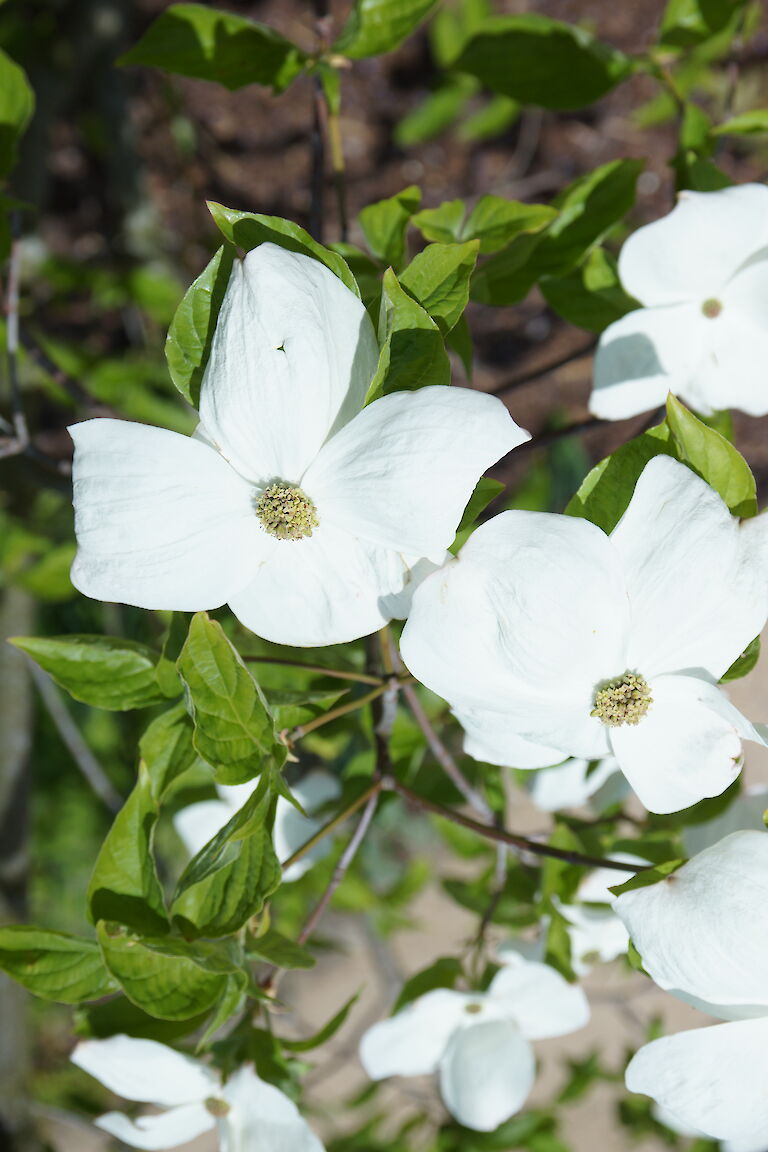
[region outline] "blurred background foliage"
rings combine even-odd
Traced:
[[[163,351],[167,329],[185,289],[220,243],[205,200],[292,219],[330,242],[341,239],[330,171],[317,185],[313,80],[302,75],[281,95],[255,84],[237,90],[144,67],[115,66],[167,6],[164,0],[8,0],[0,6],[0,49],[27,74],[35,105],[15,156],[3,153],[3,257],[17,245],[21,344],[16,368],[33,450],[0,460],[0,613],[3,634],[106,633],[159,646],[167,620],[131,608],[95,603],[75,594],[67,574],[74,552],[66,424],[109,412],[189,433],[195,421],[170,382]],[[561,511],[592,464],[640,429],[637,421],[608,426],[587,419],[591,348],[602,321],[568,313],[575,279],[612,286],[612,258],[626,231],[669,210],[676,187],[764,179],[768,170],[768,33],[761,4],[644,0],[622,5],[596,0],[444,0],[396,50],[351,61],[340,68],[341,119],[351,243],[365,247],[365,206],[417,184],[423,213],[407,236],[412,255],[442,220],[427,213],[444,203],[487,195],[548,204],[576,179],[627,156],[643,161],[624,217],[567,277],[542,282],[511,307],[470,303],[467,315],[474,348],[470,382],[504,397],[517,421],[539,437],[491,473],[506,487],[493,506]],[[33,920],[67,932],[86,929],[84,890],[114,810],[134,784],[137,741],[154,712],[104,712],[65,698],[51,682],[25,680],[20,655],[6,646],[0,652],[0,919]],[[490,16],[529,12],[579,25],[629,56],[654,51],[657,70],[639,69],[607,94],[574,108],[521,101],[460,64],[462,47]],[[450,899],[482,916],[496,853],[453,826],[407,818],[394,805],[386,809],[336,897],[337,910],[362,915],[373,936],[385,938],[412,920],[411,901],[431,881],[444,846],[472,863],[468,874],[443,881]],[[0,975],[0,1113],[13,1118],[29,1096],[39,1109],[96,1112],[105,1105],[102,1092],[65,1062],[71,1043],[71,1011],[25,997]],[[487,1137],[443,1126],[433,1147],[444,1152],[518,1148],[554,1152],[564,1149],[552,1112],[534,1110]],[[371,773],[369,720],[355,712],[356,721],[326,727],[304,741],[301,770],[329,761],[343,768],[345,782]],[[222,0],[215,8],[261,21],[310,52],[318,36],[318,8],[301,0]],[[452,804],[460,798],[434,771],[416,726],[401,712],[393,735],[393,756],[422,793]],[[536,877],[523,863],[511,872],[492,916],[510,930],[536,920]],[[278,927],[291,936],[331,875],[333,855],[279,894]],[[761,494],[768,480],[766,422],[735,415],[732,435],[753,468]],[[332,1148],[405,1149],[424,1138],[407,1123],[384,1139],[374,1119]],[[259,675],[267,694],[305,689],[330,700],[339,683],[273,668]],[[561,1099],[574,1099],[595,1081],[613,1077],[596,1059],[572,1066]],[[636,1100],[621,1113],[630,1130],[676,1142]],[[158,835],[158,854],[168,875],[178,873],[184,856],[167,818]],[[211,793],[208,777],[190,771],[181,781],[170,808]],[[12,421],[11,379],[4,364],[0,415]],[[264,654],[268,647],[239,632],[238,645],[245,656]],[[452,363],[456,380],[467,382],[467,341]],[[562,836],[589,846],[590,829],[563,825]],[[339,29],[351,5],[339,0],[326,17]],[[319,653],[325,665],[344,667],[347,650]],[[425,694],[425,707],[438,716],[442,704]],[[658,820],[650,837],[667,835]],[[730,120],[733,132],[711,130]],[[364,664],[363,644],[352,655]]]

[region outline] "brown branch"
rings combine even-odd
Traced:
[[[491,389],[491,394],[498,395],[506,393],[549,374],[568,364],[591,354],[597,344],[597,338],[592,338],[586,343],[571,351],[541,365],[522,372],[512,377]]]
[[[443,806],[419,795],[397,780],[390,778],[385,781],[385,787],[395,792],[414,805],[470,830],[487,839],[529,852],[534,855],[555,858],[574,864],[594,868],[604,868],[633,873],[653,866],[650,865],[641,866],[604,858],[596,857],[558,848],[549,844],[536,841],[493,825],[481,823],[461,813]]]

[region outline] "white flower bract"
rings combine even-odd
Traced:
[[[615,902],[615,910],[624,922],[652,979],[663,989],[726,1022],[657,1039],[639,1050],[627,1068],[626,1081],[629,1090],[649,1095],[680,1124],[720,1140],[734,1141],[734,1147],[763,1147],[768,1133],[768,1095],[764,1089],[768,1076],[768,935],[765,912],[768,896],[768,833],[742,830],[726,837],[659,883],[622,894]]]
[[[746,184],[711,192],[682,191],[675,209],[667,216],[637,230],[625,243],[619,258],[619,272],[623,287],[643,305],[609,326],[601,336],[596,356],[590,410],[600,418],[621,419],[661,406],[670,390],[702,414],[735,407],[756,416],[768,413],[768,380],[764,369],[768,354],[768,186]]]
[[[320,770],[311,772],[292,788],[293,795],[310,815],[305,817],[283,796],[277,797],[273,833],[273,844],[279,861],[285,860],[306,842],[321,826],[321,822],[311,819],[311,813],[340,794],[339,780]],[[259,785],[259,779],[240,785],[217,785],[218,799],[201,801],[178,811],[174,816],[174,827],[191,855],[196,855],[228,822],[250,797]],[[315,846],[283,872],[282,881],[289,882],[299,879],[312,865],[330,851],[330,842],[326,839]]]
[[[677,811],[725,790],[741,771],[741,739],[764,743],[763,737],[728,700],[716,683],[764,626],[768,606],[764,554],[765,517],[740,525],[715,491],[683,464],[661,455],[647,463],[626,512],[610,536],[583,518],[519,511],[504,512],[476,530],[458,557],[427,578],[416,592],[400,645],[408,668],[425,685],[448,700],[468,732],[467,752],[476,755],[478,733],[486,756],[492,742],[495,762],[522,768],[552,766],[570,755],[590,760],[613,756],[644,806],[655,812]],[[643,699],[628,710],[627,723],[605,722],[597,713],[602,688],[631,674],[643,680]]]
[[[492,1131],[522,1107],[531,1090],[535,1076],[535,1058],[529,1041],[568,1034],[584,1026],[589,1020],[589,1006],[581,988],[568,984],[555,969],[517,956],[497,973],[485,994],[439,989],[426,993],[393,1016],[372,1026],[361,1039],[360,1058],[369,1077],[378,1080],[392,1075],[411,1076],[439,1073],[441,1095],[448,1110],[462,1125],[480,1131]]]
[[[71,1056],[74,1063],[124,1099],[152,1104],[164,1110],[156,1114],[143,1115],[134,1120],[119,1112],[110,1112],[95,1120],[97,1126],[132,1147],[153,1152],[173,1148],[217,1128],[221,1152],[249,1152],[257,1147],[261,1152],[323,1152],[323,1146],[300,1115],[295,1105],[283,1092],[262,1080],[249,1065],[242,1066],[224,1084],[217,1072],[201,1062],[154,1041],[119,1035],[107,1039],[81,1041]]]
[[[610,756],[595,762],[581,758],[570,758],[562,764],[532,772],[528,778],[528,790],[534,803],[544,811],[560,811],[564,809],[581,807],[591,802],[599,811],[622,799],[627,787],[615,758]],[[465,750],[479,759],[487,759],[471,749],[469,740],[465,738]]]
[[[439,386],[388,395],[362,407],[379,358],[376,338],[364,305],[335,275],[314,259],[265,243],[235,263],[218,321],[200,395],[200,425],[193,437],[119,420],[99,419],[75,425],[74,496],[78,550],[72,572],[73,584],[89,597],[152,609],[198,611],[228,605],[246,627],[269,640],[303,647],[349,641],[379,629],[395,615],[405,615],[415,565],[442,562],[476,482],[486,468],[529,437],[518,428],[499,399],[467,389]]]

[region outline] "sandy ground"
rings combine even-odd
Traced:
[[[477,923],[435,886],[423,891],[412,908],[414,927],[397,934],[385,950],[367,926],[348,917],[330,917],[325,935],[335,936],[340,952],[323,956],[311,975],[295,974],[283,984],[284,999],[296,1009],[286,1021],[286,1032],[298,1027],[305,1035],[321,1025],[342,1005],[354,988],[363,990],[351,1018],[330,1044],[312,1054],[314,1069],[307,1078],[308,1098],[319,1133],[327,1138],[345,1127],[343,1102],[367,1083],[356,1055],[357,1042],[364,1028],[387,1013],[403,979],[443,955],[460,954]],[[541,1068],[529,1106],[546,1105],[565,1080],[564,1061],[600,1051],[603,1065],[619,1071],[628,1048],[635,1048],[643,1041],[646,1025],[652,1018],[661,1016],[668,1032],[698,1026],[708,1021],[699,1013],[658,990],[642,976],[626,973],[619,962],[594,970],[584,983],[593,1010],[589,1026],[571,1036],[535,1044]],[[562,1137],[575,1152],[659,1152],[667,1146],[653,1138],[633,1143],[615,1116],[622,1089],[612,1084],[594,1084],[584,1099],[562,1109]],[[384,1088],[377,1106],[390,1113],[395,1124],[414,1110],[424,1109],[438,1120],[444,1114],[434,1084],[427,1080],[394,1080]],[[47,1116],[47,1132],[55,1152],[104,1152],[113,1145],[92,1129],[63,1116]],[[752,719],[768,718],[768,661],[764,660],[753,673],[732,687],[732,699]],[[515,794],[514,826],[522,831],[542,828],[542,817],[523,793]],[[768,782],[768,750],[747,745],[745,777],[748,782]],[[213,1152],[216,1139],[203,1139],[183,1146],[183,1152]],[[463,865],[451,858],[447,868],[453,875]]]

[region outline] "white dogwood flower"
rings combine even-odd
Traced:
[[[221,1152],[247,1152],[257,1148],[262,1152],[323,1152],[323,1145],[302,1118],[293,1102],[281,1091],[261,1079],[250,1066],[242,1066],[224,1084],[215,1070],[162,1044],[152,1041],[120,1035],[103,1040],[89,1040],[78,1043],[71,1057],[72,1061],[123,1099],[151,1103],[164,1111],[132,1119],[119,1112],[110,1112],[95,1120],[97,1126],[132,1147],[150,1151],[174,1148],[217,1128]]]
[[[78,550],[71,576],[76,587],[88,596],[154,609],[203,610],[228,605],[247,629],[276,642],[309,647],[347,641],[375,631],[404,609],[413,567],[421,558],[441,564],[476,482],[487,467],[528,438],[497,398],[467,389],[439,386],[388,395],[362,407],[379,359],[376,338],[364,305],[336,276],[316,260],[265,243],[235,263],[219,317],[200,395],[200,425],[194,437],[123,421],[100,418],[75,425],[74,496]]]
[[[311,819],[311,813],[340,794],[340,785],[338,780],[325,771],[312,771],[292,789],[293,794],[310,816],[304,816],[283,796],[277,797],[273,834],[273,843],[278,860],[285,861],[322,826],[322,821]],[[232,786],[216,785],[219,800],[200,801],[178,811],[173,818],[175,828],[190,854],[195,856],[228,822],[250,797],[259,785],[259,779]],[[330,852],[330,842],[326,839],[307,852],[305,856],[288,867],[282,875],[283,882],[297,880],[317,861]]]
[[[685,824],[681,830],[683,842],[687,856],[692,856],[716,843],[734,831],[739,831],[748,829],[761,830],[765,827],[763,816],[768,808],[768,786],[761,784],[748,785],[725,809],[710,820],[696,824]]]
[[[762,736],[729,701],[716,683],[765,624],[768,603],[764,554],[765,517],[740,525],[714,490],[681,463],[661,455],[646,465],[626,512],[610,536],[585,519],[515,510],[500,514],[476,530],[458,556],[420,584],[400,643],[407,667],[425,685],[448,700],[462,721],[491,733],[502,761],[522,768],[554,765],[569,755],[595,760],[612,754],[642,802],[653,812],[677,811],[725,790],[741,770],[741,738],[764,742]]]
[[[615,898],[609,888],[629,878],[629,872],[622,877],[615,870],[600,868],[589,873],[580,883],[574,901],[567,903],[558,903],[559,909],[566,921],[571,950],[571,965],[575,974],[580,977],[587,975],[598,962],[607,963],[627,953],[629,937],[626,927],[612,909]],[[629,864],[648,865],[645,859],[625,853],[611,853],[612,859]]]
[[[768,353],[768,186],[747,184],[709,192],[682,191],[676,207],[665,217],[635,231],[625,243],[619,257],[619,272],[623,287],[643,305],[609,326],[602,334],[596,356],[590,410],[601,418],[621,419],[661,406],[670,390],[705,415],[719,409],[737,408],[756,416],[768,413],[768,384],[764,368]]]
[[[389,1019],[377,1023],[364,1034],[359,1055],[367,1074],[376,1081],[392,1075],[411,1076],[439,1073],[441,1094],[448,1111],[464,1126],[480,1131],[492,1131],[521,1108],[531,1091],[535,1076],[535,1059],[530,1041],[568,1034],[584,1026],[589,1020],[589,1006],[581,988],[568,984],[559,973],[544,964],[526,961],[519,954],[497,973],[485,994],[439,989],[426,993]]]
[[[656,1120],[678,1134],[688,1138],[706,1137],[706,1134],[699,1129],[683,1123],[667,1109],[662,1108],[658,1105],[653,1105],[652,1114]],[[768,1147],[768,1133],[760,1137],[746,1140],[726,1140],[719,1143],[720,1152],[765,1152]]]
[[[626,1082],[628,1090],[649,1095],[681,1124],[700,1130],[715,1139],[733,1141],[737,1147],[765,1146],[768,1129],[768,940],[765,911],[768,895],[768,833],[755,831],[734,832],[700,854],[659,883],[622,894],[614,904],[642,958],[645,969],[660,988],[726,1022],[657,1039],[641,1048],[627,1067]]]
[[[591,801],[598,802],[601,810],[610,804],[621,800],[626,787],[617,761],[611,755],[596,762],[580,758],[570,758],[562,764],[532,772],[529,777],[528,790],[534,803],[544,811],[557,811],[585,806]],[[465,740],[465,750],[475,756],[470,750]]]

